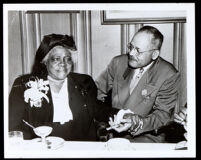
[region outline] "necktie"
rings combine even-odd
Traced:
[[[144,69],[142,68],[138,71],[140,72],[135,72],[135,73],[131,81],[130,86],[130,95],[134,89],[135,88],[143,73]],[[137,71],[137,70],[136,69],[136,71]]]

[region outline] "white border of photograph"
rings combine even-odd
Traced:
[[[192,3],[159,3],[161,4],[153,3],[138,3],[110,4],[111,3],[103,4],[98,4],[82,3],[78,4],[68,3],[60,4],[54,3],[44,4],[4,4],[3,7],[3,57],[4,73],[4,110],[4,158],[22,158],[26,157],[33,158],[54,158],[52,157],[61,158],[70,158],[74,157],[79,158],[93,157],[97,158],[110,157],[116,157],[120,158],[125,157],[129,157],[133,158],[140,157],[195,157],[196,153],[196,140],[195,134],[196,130],[195,125],[195,107],[196,109],[195,96],[195,5]],[[152,11],[162,10],[171,11],[186,11],[187,35],[187,87],[188,116],[188,150],[179,150],[165,151],[151,150],[151,145],[149,150],[142,151],[137,151],[128,152],[130,151],[115,152],[91,151],[83,151],[78,153],[78,151],[66,151],[62,152],[57,150],[49,152],[27,152],[25,151],[21,153],[10,153],[8,147],[8,94],[8,66],[9,68],[8,59],[8,10],[21,10],[25,11],[30,10],[34,11],[43,10],[59,11],[62,10],[100,10],[98,11],[107,10],[136,10],[141,11],[145,10]]]

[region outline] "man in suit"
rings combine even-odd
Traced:
[[[118,132],[122,132],[120,135],[131,139],[135,142],[164,142],[165,138],[165,134],[156,132],[160,128],[165,125],[171,120],[177,100],[178,94],[178,87],[180,80],[180,75],[173,65],[160,57],[160,51],[163,41],[163,36],[158,29],[151,26],[144,26],[135,34],[128,46],[129,50],[128,54],[125,54],[114,57],[106,69],[97,79],[96,82],[98,89],[98,99],[103,100],[106,98],[108,92],[112,90],[111,100],[112,102],[112,107],[120,110],[115,119],[110,121],[112,128]],[[113,125],[121,122],[125,125],[119,125],[117,129]],[[122,114],[128,109],[131,113],[126,115]]]

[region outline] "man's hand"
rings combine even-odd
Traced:
[[[117,117],[118,116],[114,115],[114,120],[112,120],[111,116],[109,122],[109,123],[111,127],[111,129],[113,129],[119,133],[125,131],[126,131],[130,128],[132,124],[131,123],[129,119],[127,123],[126,121],[123,123],[119,123],[119,121],[117,121]]]
[[[174,116],[174,121],[183,125],[186,130],[187,124],[187,109],[185,107],[181,109],[179,113],[175,113]]]
[[[135,114],[130,113],[126,114],[122,117],[125,119],[126,119],[132,123],[132,124],[129,130],[132,135],[133,135],[140,129],[142,129],[143,125],[143,120],[141,116],[136,114]]]
[[[114,121],[111,117],[109,123],[111,127],[109,129],[108,127],[108,131],[110,129],[114,129],[115,131],[120,132],[127,131],[127,130],[133,135],[135,133],[140,129],[142,129],[143,123],[143,121],[140,115],[137,115],[132,112],[129,110],[121,110],[116,114],[118,115],[114,115]]]
[[[128,119],[123,119],[124,114],[129,113],[134,113],[128,109],[126,110],[122,109],[116,114],[118,115],[114,115],[114,121],[110,116],[109,123],[111,127],[107,128],[107,130],[113,129],[118,132],[120,133],[121,132],[128,130],[131,126],[131,121]]]

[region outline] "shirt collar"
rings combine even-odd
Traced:
[[[141,72],[142,73],[144,73],[152,66],[153,62],[150,63],[150,64],[144,67],[135,69],[135,74],[137,74]],[[141,71],[142,70],[144,71]]]
[[[152,65],[154,63],[153,60],[150,64],[144,67],[143,68],[144,72],[148,70]]]

